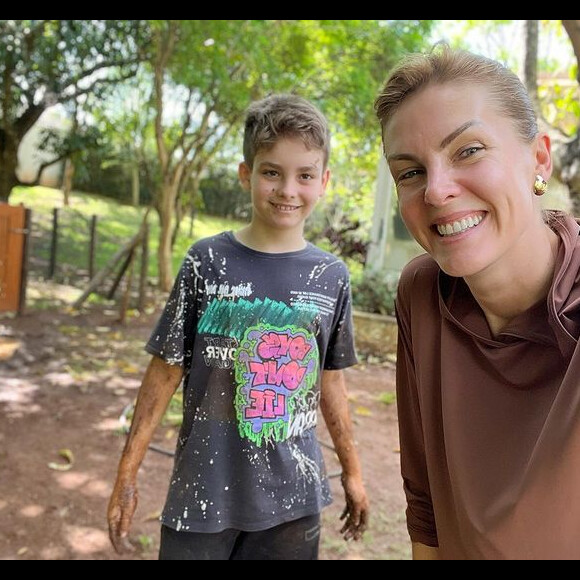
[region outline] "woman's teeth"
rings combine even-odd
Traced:
[[[483,220],[483,216],[469,216],[469,217],[447,224],[437,226],[437,230],[440,235],[444,237],[452,236],[460,234],[479,225]]]

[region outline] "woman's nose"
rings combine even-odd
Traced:
[[[450,172],[438,171],[427,174],[427,182],[424,194],[424,200],[427,205],[438,206],[444,205],[457,196],[459,192],[458,186],[453,180]]]

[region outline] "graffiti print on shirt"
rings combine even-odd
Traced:
[[[293,325],[278,328],[267,324],[247,330],[241,343],[235,365],[237,391],[235,403],[240,435],[260,446],[270,443],[276,443],[298,435],[316,425],[316,415],[318,399],[313,388],[317,381],[319,357],[317,342],[312,334]]]

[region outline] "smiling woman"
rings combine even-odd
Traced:
[[[553,167],[550,136],[539,131],[532,103],[523,84],[514,73],[496,61],[440,44],[431,53],[409,55],[392,71],[375,103],[382,130],[384,150],[397,190],[401,215],[407,227],[426,253],[408,263],[401,274],[396,301],[398,326],[397,401],[401,444],[401,471],[407,502],[407,525],[415,559],[578,559],[580,551],[577,541],[580,504],[576,491],[580,485],[580,409],[577,395],[580,360],[577,344],[580,334],[580,223],[564,212],[544,209],[542,202]]]

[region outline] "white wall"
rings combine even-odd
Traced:
[[[43,113],[37,122],[25,136],[21,143],[18,156],[19,164],[17,171],[17,176],[22,182],[26,183],[35,181],[39,167],[44,162],[51,160],[53,156],[48,153],[39,150],[39,145],[42,139],[42,130],[49,129],[65,132],[70,125],[70,123],[61,107],[57,106],[48,109]],[[41,184],[50,187],[60,187],[62,178],[62,162],[46,168],[42,173]]]

